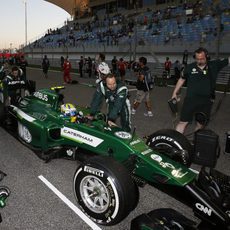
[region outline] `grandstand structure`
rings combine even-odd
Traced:
[[[52,66],[60,66],[60,56],[68,56],[73,63],[77,63],[81,56],[95,58],[98,53],[102,52],[106,54],[106,60],[110,63],[113,56],[122,57],[127,61],[131,61],[141,56],[146,56],[149,63],[161,70],[165,57],[169,56],[172,61],[182,60],[183,53],[186,49],[189,53],[188,62],[192,61],[193,51],[200,46],[207,48],[211,57],[225,57],[230,56],[230,2],[226,0],[182,1],[176,1],[123,0],[85,0],[45,0],[64,9],[72,16],[72,20],[65,23],[63,27],[50,30],[42,37],[31,42],[23,48],[24,53],[26,54],[29,62],[33,64],[40,64],[41,60],[44,55],[48,56]]]

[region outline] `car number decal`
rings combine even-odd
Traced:
[[[105,140],[96,137],[89,134],[84,133],[80,131],[76,130],[66,127],[65,127],[61,129],[61,136],[69,139],[75,141],[82,143],[84,143],[94,147],[96,147],[104,141]]]

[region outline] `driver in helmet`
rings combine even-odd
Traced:
[[[77,112],[76,108],[73,104],[69,103],[67,103],[62,105],[61,106],[61,112],[63,116],[63,117],[70,118],[70,122],[75,123],[77,119]]]

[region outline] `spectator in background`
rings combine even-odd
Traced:
[[[63,55],[62,57],[61,55],[60,60],[61,69],[63,69],[64,59]]]
[[[170,57],[166,57],[166,60],[164,64],[164,68],[166,72],[167,76],[167,78],[170,78],[170,71],[172,64],[169,58]]]
[[[81,78],[83,78],[83,72],[84,60],[82,55],[80,58],[79,64],[78,62],[79,66],[80,79]]]
[[[181,65],[179,61],[180,60],[176,60],[173,66],[174,68],[175,83],[177,83],[178,79],[180,78],[181,70]]]
[[[8,62],[6,61],[4,62],[3,63],[0,69],[0,80],[2,80],[6,75],[10,73],[9,66]]]
[[[28,62],[27,61],[24,57],[23,54],[20,59],[19,67],[20,67],[23,72],[23,76],[26,81],[26,75],[27,77],[26,70],[27,65],[28,67]]]
[[[118,62],[116,58],[116,56],[114,56],[111,62],[112,68],[112,73],[116,75],[117,75],[117,62]]]
[[[92,63],[93,65],[92,60],[90,57],[88,57],[87,62],[87,67],[88,77],[91,78],[92,74]]]
[[[66,58],[63,65],[63,72],[64,84],[67,84],[72,82],[72,80],[70,76],[71,66],[71,64],[67,56]]]
[[[125,81],[126,68],[126,64],[123,59],[124,58],[120,58],[118,64],[118,68],[120,77],[122,82],[124,83]]]
[[[48,78],[48,71],[50,66],[49,59],[48,60],[47,55],[44,55],[44,57],[42,61],[42,67],[43,73],[45,78]]]
[[[188,50],[184,50],[183,56],[182,65],[186,66],[188,61]]]

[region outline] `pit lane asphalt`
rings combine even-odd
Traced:
[[[8,199],[7,206],[1,210],[3,221],[0,225],[0,229],[5,230],[29,230],[33,229],[44,230],[58,230],[91,229],[86,223],[59,198],[38,178],[41,175],[45,178],[63,194],[75,205],[77,206],[73,193],[72,183],[74,174],[79,162],[62,159],[55,159],[46,164],[34,154],[35,153],[23,145],[2,128],[0,126],[0,169],[8,174],[0,184],[10,187],[11,195]],[[152,133],[157,130],[165,128],[172,128],[172,117],[166,101],[170,98],[173,89],[169,87],[155,87],[151,94],[154,117],[144,117],[143,113],[145,112],[144,105],[141,105],[135,116],[132,116],[132,121],[133,127],[136,126],[136,133],[142,137]],[[168,195],[148,185],[140,189],[140,200],[135,210],[129,214],[127,218],[117,225],[112,227],[98,226],[102,229],[121,229],[128,230],[132,219],[142,213],[150,211],[157,208],[173,208],[179,211],[189,218],[198,221],[198,219],[194,217],[191,209]],[[230,96],[226,95],[221,105],[220,109],[209,125],[220,137],[220,141],[221,149],[224,150],[226,134],[225,133],[230,130],[230,123],[229,119],[230,109]],[[65,102],[71,102],[82,105],[89,105],[93,93],[95,88],[86,86],[79,84],[74,85],[66,85],[66,89],[63,91],[65,96]],[[36,80],[37,85],[37,89],[60,85],[64,84],[63,83],[62,73],[50,71],[48,79],[44,79],[41,69],[32,69],[28,68],[28,79]],[[230,175],[230,155],[224,155],[221,150],[221,155],[218,161],[216,168]],[[73,79],[77,80],[81,83],[94,83],[96,79],[79,78],[78,75],[72,75]],[[135,91],[133,87],[131,93],[131,103],[135,96]],[[217,98],[214,107],[214,109],[222,95],[217,93]],[[196,169],[201,168],[194,164],[192,167]],[[194,126],[192,124],[188,132],[189,133]]]

